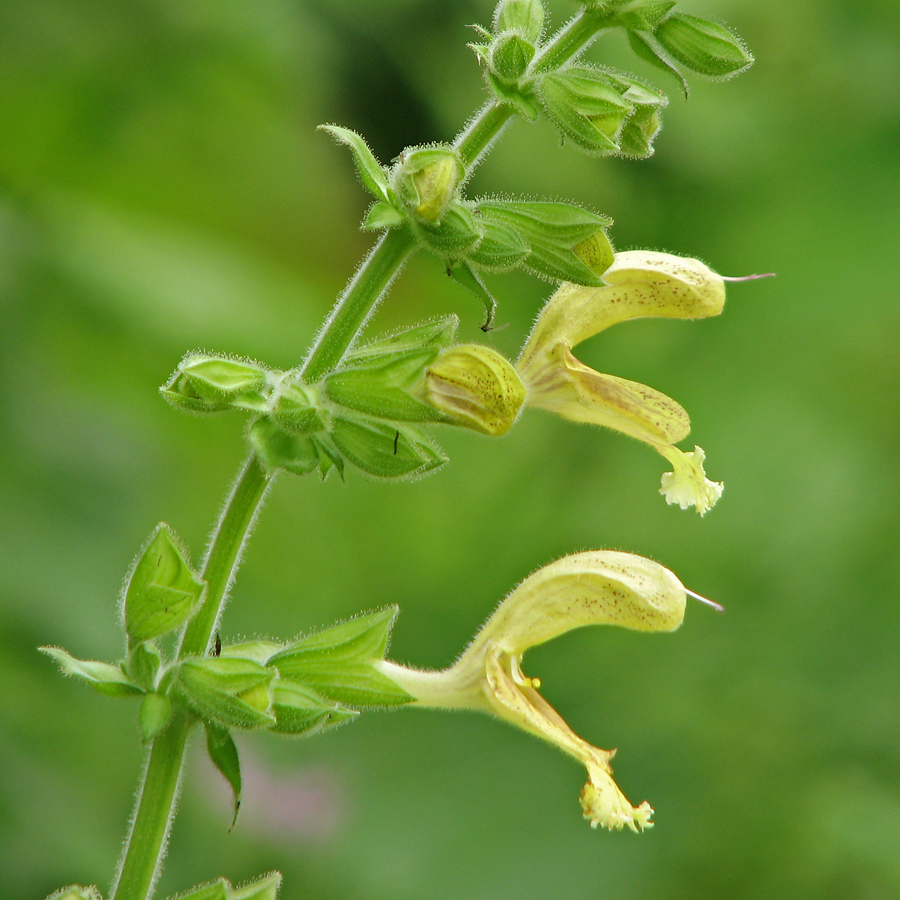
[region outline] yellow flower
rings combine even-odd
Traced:
[[[610,551],[589,551],[566,556],[530,575],[502,602],[454,666],[442,671],[419,671],[387,661],[375,664],[423,706],[472,709],[491,713],[557,746],[586,766],[588,779],[581,795],[582,808],[591,825],[620,830],[624,825],[636,832],[652,826],[653,810],[646,801],[634,808],[613,781],[610,763],[615,751],[598,749],[577,736],[539,693],[540,681],[523,674],[520,663],[525,650],[573,629],[593,624],[611,624],[642,631],[672,631],[681,625],[687,591],[671,571],[652,561],[629,553]]]
[[[691,423],[685,410],[672,399],[645,385],[597,372],[575,359],[570,348],[614,324],[636,317],[701,318],[720,314],[725,299],[724,280],[699,261],[651,251],[631,251],[617,254],[614,263],[604,274],[607,285],[593,288],[564,283],[543,309],[515,367],[528,389],[527,405],[551,411],[571,420],[610,427],[650,444],[673,464],[673,471],[663,475],[661,491],[668,502],[686,508],[693,505],[702,516],[715,504],[722,492],[722,484],[707,480],[703,466],[704,452],[698,447],[686,453],[673,446],[688,435]]]

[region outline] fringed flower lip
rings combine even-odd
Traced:
[[[721,314],[725,300],[724,279],[698,260],[652,251],[620,252],[603,276],[607,285],[591,288],[564,282],[544,307],[515,367],[527,388],[527,405],[550,411],[573,421],[609,427],[649,444],[672,463],[673,471],[663,475],[660,491],[669,503],[685,508],[692,506],[703,516],[720,498],[724,485],[707,479],[704,467],[705,454],[699,446],[686,453],[674,445],[690,434],[690,416],[677,402],[648,386],[598,372],[580,362],[570,351],[579,343],[617,323],[639,317],[698,319]]]
[[[599,550],[572,554],[547,565],[528,577],[502,602],[455,664],[444,671],[423,671],[384,661],[374,665],[413,697],[419,706],[468,709],[491,713],[552,744],[585,765],[588,778],[581,795],[582,811],[593,827],[639,831],[652,826],[653,808],[645,801],[633,807],[613,780],[610,762],[616,751],[597,748],[577,735],[539,693],[541,680],[524,675],[521,666],[524,651],[571,630],[589,625],[610,624],[641,631],[670,632],[681,626],[688,594],[721,610],[720,606],[687,590],[672,572],[651,560],[626,552]]]

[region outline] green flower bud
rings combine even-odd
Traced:
[[[270,658],[268,665],[277,668],[281,683],[297,684],[331,700],[355,706],[399,705],[410,701],[409,695],[388,678],[375,669],[374,664],[383,659],[392,625],[397,613],[397,607],[389,607],[374,613],[364,615],[308,636],[283,649]]]
[[[533,44],[537,42],[542,32],[545,14],[543,4],[538,0],[502,0],[495,10],[494,21],[494,29],[495,33],[511,32],[524,38]]]
[[[511,363],[494,349],[481,345],[460,345],[443,352],[427,370],[424,389],[426,401],[460,425],[490,435],[502,435],[512,427],[525,400],[525,388]]]
[[[182,662],[175,672],[171,690],[173,696],[201,717],[232,727],[242,728],[269,727],[275,723],[274,717],[268,712],[271,702],[269,686],[275,673],[261,664],[242,658],[221,656],[217,658],[188,659]]]
[[[498,37],[491,47],[491,55],[490,64],[493,74],[503,83],[507,85],[516,85],[525,73],[535,53],[534,45],[517,34],[507,33]]]
[[[623,124],[634,108],[622,95],[616,80],[606,73],[585,67],[572,67],[547,76],[541,82],[539,96],[546,112],[561,134],[592,155],[605,156],[619,153],[618,135]]]
[[[101,894],[95,886],[85,887],[77,885],[72,885],[55,892],[46,899],[49,900],[102,900]]]
[[[656,40],[673,58],[695,72],[712,77],[728,77],[743,71],[753,63],[753,57],[736,35],[719,25],[693,16],[675,13],[663,20],[654,31]]]
[[[521,265],[529,271],[554,281],[566,281],[586,285],[601,285],[602,280],[576,253],[574,248],[583,242],[593,238],[598,231],[611,225],[613,220],[571,205],[558,203],[486,200],[477,202],[476,211],[485,225],[496,223],[513,228],[527,243],[529,251]]]
[[[265,403],[264,393],[267,383],[267,371],[256,364],[220,357],[208,356],[204,354],[188,354],[161,392],[172,405],[197,412],[219,412],[238,406],[246,408],[258,408]]]
[[[394,188],[402,202],[418,221],[435,225],[439,223],[456,195],[457,188],[464,175],[464,168],[457,154],[451,148],[431,147],[429,148],[409,149],[402,154],[401,159],[393,175]]]
[[[252,424],[249,433],[249,440],[260,462],[266,471],[271,473],[281,468],[299,475],[305,475],[319,467],[321,462],[317,443],[309,436],[290,432],[281,427],[274,419],[268,416],[263,416]]]
[[[469,210],[458,204],[453,204],[443,215],[439,224],[419,223],[415,230],[417,235],[430,251],[448,260],[458,259],[478,243],[482,235]]]
[[[413,477],[424,474],[442,465],[446,459],[424,433],[408,426],[397,426],[367,419],[334,416],[330,436],[341,455],[358,468],[375,477],[395,479]]]
[[[272,710],[276,718],[276,724],[271,730],[278,733],[294,735],[305,734],[341,724],[358,716],[358,711],[346,708],[325,699],[308,688],[276,679],[273,685],[273,695]]]
[[[422,379],[425,368],[438,355],[437,347],[425,347],[420,350],[410,351],[378,364],[349,368],[337,371],[326,378],[324,382],[325,395],[333,402],[376,418],[398,421],[424,422],[441,420],[434,409],[411,395],[410,389]]]
[[[314,387],[300,384],[292,384],[280,390],[272,409],[272,413],[276,422],[287,431],[299,434],[308,434],[323,430],[324,426],[321,412],[318,408],[318,398]]]
[[[573,250],[575,254],[595,275],[600,276],[611,266],[614,260],[614,250],[605,230],[601,228],[592,235],[574,246]]]

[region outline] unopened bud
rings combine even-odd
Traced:
[[[741,72],[752,64],[754,58],[746,49],[738,37],[718,24],[693,16],[676,13],[664,19],[655,30],[655,37],[665,50],[676,60],[695,72],[712,77],[727,77]]]
[[[231,727],[248,728],[274,725],[275,719],[267,712],[271,702],[269,685],[274,675],[273,671],[250,660],[223,656],[216,658],[187,659],[178,667],[172,687],[173,696],[178,699],[203,718]]]
[[[425,395],[427,402],[462,426],[490,435],[497,436],[506,433],[514,423],[524,402],[526,393],[524,385],[510,362],[495,350],[483,345],[460,345],[443,352],[426,372]]]
[[[404,204],[421,222],[433,224],[439,223],[455,196],[457,187],[463,175],[463,167],[456,153],[448,148],[430,147],[406,152],[394,175],[395,187]]]
[[[512,32],[520,35],[533,44],[538,41],[542,31],[544,20],[544,9],[541,0],[503,0],[495,10],[494,23],[496,33]]]
[[[515,85],[525,73],[535,53],[534,45],[517,34],[508,33],[500,36],[493,44],[491,51],[491,68],[496,77],[506,84]]]
[[[595,275],[600,276],[613,264],[615,251],[604,229],[599,229],[594,234],[574,246],[573,252]]]
[[[71,885],[52,894],[47,900],[101,900],[101,895],[95,886],[83,887],[76,885]]]
[[[173,405],[199,412],[216,412],[226,410],[236,405],[255,409],[263,403],[262,391],[266,385],[266,370],[254,364],[221,357],[213,357],[202,354],[189,354],[182,362],[167,384],[161,390],[165,398]]]

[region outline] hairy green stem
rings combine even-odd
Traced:
[[[300,372],[306,383],[315,383],[337,365],[372,313],[415,246],[415,240],[407,229],[389,229],[378,241],[341,294],[318,335]]]
[[[111,900],[146,900],[151,894],[165,853],[166,841],[173,816],[191,718],[177,712],[153,742],[119,869],[111,894]],[[254,457],[249,458],[222,511],[202,571],[208,588],[203,605],[184,630],[177,658],[206,655],[246,543],[270,480]],[[319,333],[299,374],[309,383],[315,383],[336,366],[356,338],[413,249],[416,241],[407,229],[390,229],[380,238],[344,290]],[[490,101],[472,119],[453,144],[468,170],[475,167],[516,112],[513,106]],[[598,15],[582,10],[543,49],[533,64],[534,72],[552,71],[584,48],[604,28]]]
[[[507,123],[515,116],[517,110],[513,106],[492,101],[486,104],[471,120],[456,139],[453,146],[458,152],[465,167],[469,172],[481,160]]]
[[[173,815],[187,738],[192,723],[185,714],[176,714],[165,729],[154,740],[136,802],[136,806],[117,876],[111,894],[111,900],[145,900],[150,896],[166,850],[166,840]],[[245,465],[223,509],[213,535],[203,569],[203,577],[208,585],[203,605],[184,630],[178,659],[206,653],[232,581],[239,564],[242,550],[251,531],[270,479],[252,455]]]
[[[592,11],[585,9],[572,18],[542,49],[532,62],[531,68],[534,73],[543,73],[555,70],[589,45],[599,33],[609,27],[603,17]]]

